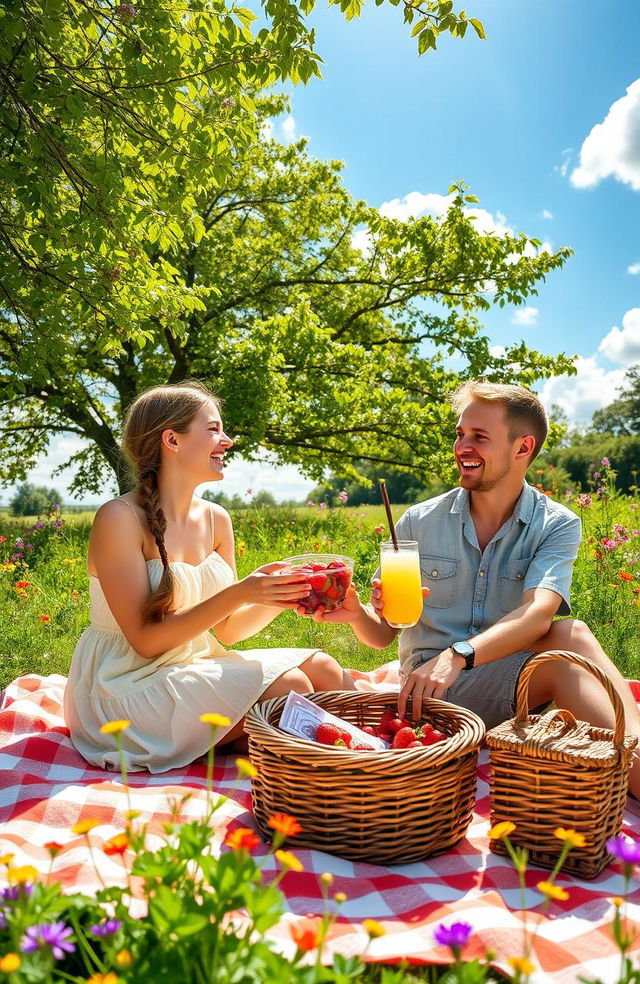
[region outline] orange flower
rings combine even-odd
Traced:
[[[251,851],[259,845],[260,841],[253,830],[249,828],[239,828],[230,832],[225,839],[225,844],[233,850],[244,850]]]
[[[130,966],[133,962],[133,957],[130,951],[124,948],[115,955],[115,960],[116,964],[120,967],[126,968]]]
[[[540,881],[537,885],[538,890],[549,899],[553,899],[559,901],[565,901],[569,899],[569,893],[561,887],[549,881]]]
[[[74,825],[71,829],[73,834],[80,835],[86,834],[91,830],[100,825],[101,821],[89,818],[84,820],[81,820]]]
[[[268,820],[268,824],[271,828],[287,837],[293,836],[301,832],[302,828],[297,819],[289,815],[282,813],[276,813]]]
[[[129,837],[125,832],[118,834],[103,844],[103,849],[104,853],[110,856],[113,855],[123,855],[129,846]]]
[[[630,573],[623,571],[618,571],[618,577],[624,581],[629,582],[634,582],[634,575]]]
[[[27,588],[32,586],[31,582],[25,580],[17,581],[14,587],[18,590],[23,590]]]
[[[48,624],[51,620],[51,616],[47,614],[44,614],[39,616],[39,620],[44,624]]]
[[[320,933],[318,921],[310,919],[304,919],[290,926],[290,933],[297,947],[303,952],[307,952],[317,948],[320,942]]]
[[[21,957],[17,954],[9,952],[0,957],[0,971],[9,974],[19,969],[21,965]]]
[[[46,842],[43,846],[49,853],[52,859],[56,857],[58,853],[62,850],[64,845],[54,841],[49,841],[51,842]]]

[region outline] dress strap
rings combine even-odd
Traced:
[[[126,499],[121,496],[117,497],[117,501],[121,501],[131,510],[135,517],[139,527],[144,541],[145,533],[141,523],[137,512]]]

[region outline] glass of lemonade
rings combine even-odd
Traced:
[[[403,628],[415,625],[422,615],[423,603],[418,545],[418,541],[398,540],[398,551],[391,542],[381,544],[381,573],[383,608],[383,617],[392,627]]]

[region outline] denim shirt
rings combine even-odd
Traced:
[[[469,492],[458,488],[409,508],[398,521],[396,528],[398,538],[418,541],[423,585],[430,589],[420,621],[400,634],[399,655],[402,665],[420,654],[435,656],[455,642],[475,636],[521,605],[524,591],[538,587],[549,588],[562,596],[558,615],[570,615],[570,590],[572,571],[581,538],[581,525],[578,516],[562,505],[525,483],[513,513],[481,552],[469,507]]]

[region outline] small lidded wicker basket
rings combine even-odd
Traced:
[[[258,825],[266,840],[274,834],[267,822],[276,811],[295,815],[304,829],[295,838],[295,846],[317,849],[350,859],[383,864],[407,863],[446,851],[463,838],[471,821],[475,798],[478,751],[485,734],[484,724],[473,712],[436,699],[423,700],[424,718],[448,736],[444,742],[420,748],[366,752],[325,746],[283,733],[277,726],[287,698],[279,697],[255,705],[247,714],[245,728],[249,738],[249,755],[259,774],[252,781],[253,806]],[[359,727],[378,726],[384,707],[397,705],[398,691],[376,693],[329,691],[312,694],[309,698],[329,712]]]
[[[489,753],[491,824],[510,820],[516,828],[509,836],[511,843],[527,849],[530,861],[544,868],[553,868],[561,851],[561,842],[553,833],[559,827],[575,830],[586,838],[585,847],[572,849],[563,865],[563,871],[588,879],[597,876],[612,859],[605,842],[620,833],[628,787],[631,756],[638,739],[624,734],[624,707],[612,683],[598,667],[585,658],[569,651],[550,651],[533,657],[521,672],[516,695],[516,717],[489,730],[486,737]],[[615,715],[614,731],[598,728],[577,720],[568,710],[556,709],[541,715],[528,715],[527,702],[529,680],[536,667],[551,660],[569,661],[589,671],[604,687],[613,706]],[[491,846],[492,851],[503,854],[507,851],[501,840],[493,840]]]

